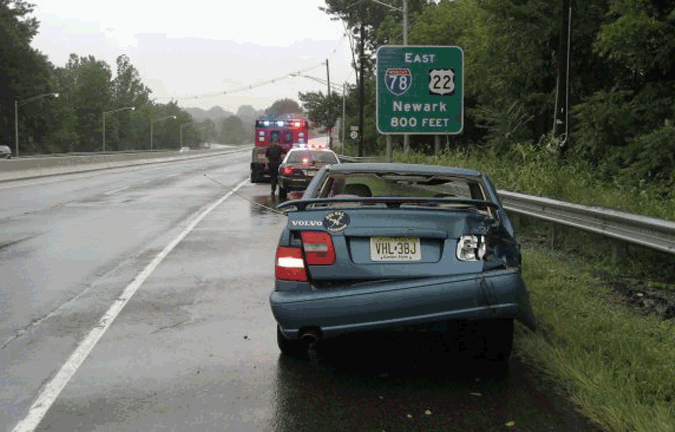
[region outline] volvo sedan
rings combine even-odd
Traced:
[[[315,175],[301,199],[282,203],[277,207],[285,211],[288,221],[279,238],[275,263],[275,284],[269,298],[272,311],[277,323],[277,342],[282,353],[294,356],[306,355],[308,345],[318,340],[348,333],[399,328],[418,328],[429,325],[437,327],[451,338],[457,338],[457,329],[470,339],[473,356],[504,362],[511,354],[515,319],[534,329],[534,322],[527,289],[521,277],[521,258],[513,226],[488,176],[478,171],[439,166],[355,163],[325,166]]]

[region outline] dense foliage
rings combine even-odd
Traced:
[[[598,0],[590,2],[563,0],[442,0],[438,1],[409,1],[408,45],[460,46],[463,50],[465,75],[464,90],[465,113],[463,134],[444,137],[445,147],[470,148],[480,152],[489,150],[501,155],[523,144],[558,152],[557,164],[582,163],[602,181],[615,180],[628,186],[650,183],[660,188],[664,197],[675,198],[675,61],[675,4],[658,0]],[[354,40],[354,67],[358,70],[360,38],[364,37],[366,155],[384,153],[385,138],[375,132],[374,50],[381,45],[401,45],[403,31],[401,14],[376,2],[368,1],[326,0],[325,12],[344,22]],[[565,29],[570,3],[572,8],[569,78],[569,120],[566,130],[553,130],[560,62],[566,62]],[[359,89],[357,85],[349,90],[347,124],[358,125]],[[412,136],[412,151],[428,152],[434,148],[432,136]],[[400,1],[389,1],[396,7],[400,7]],[[394,143],[403,141],[400,137],[394,137]]]

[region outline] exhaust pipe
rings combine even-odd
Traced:
[[[310,343],[314,343],[318,341],[320,339],[320,335],[318,329],[312,328],[304,330],[303,330],[300,336],[301,339]]]

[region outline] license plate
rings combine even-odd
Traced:
[[[317,171],[303,170],[304,174],[309,177],[311,177],[315,176],[316,172]]]
[[[266,154],[260,153],[262,154],[258,154],[256,157],[258,161],[267,161],[267,159],[265,155]]]
[[[416,237],[370,237],[370,252],[371,260],[379,262],[386,261],[421,261],[421,255],[420,239]]]

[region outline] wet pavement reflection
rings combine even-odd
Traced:
[[[445,341],[442,333],[413,331],[409,332],[379,332],[346,336],[317,342],[315,355],[304,361],[281,355],[278,360],[274,402],[276,409],[272,429],[279,431],[352,430],[405,431],[546,431],[597,430],[578,420],[578,414],[560,398],[550,398],[534,389],[533,378],[524,365],[515,359],[505,363],[473,359]]]

